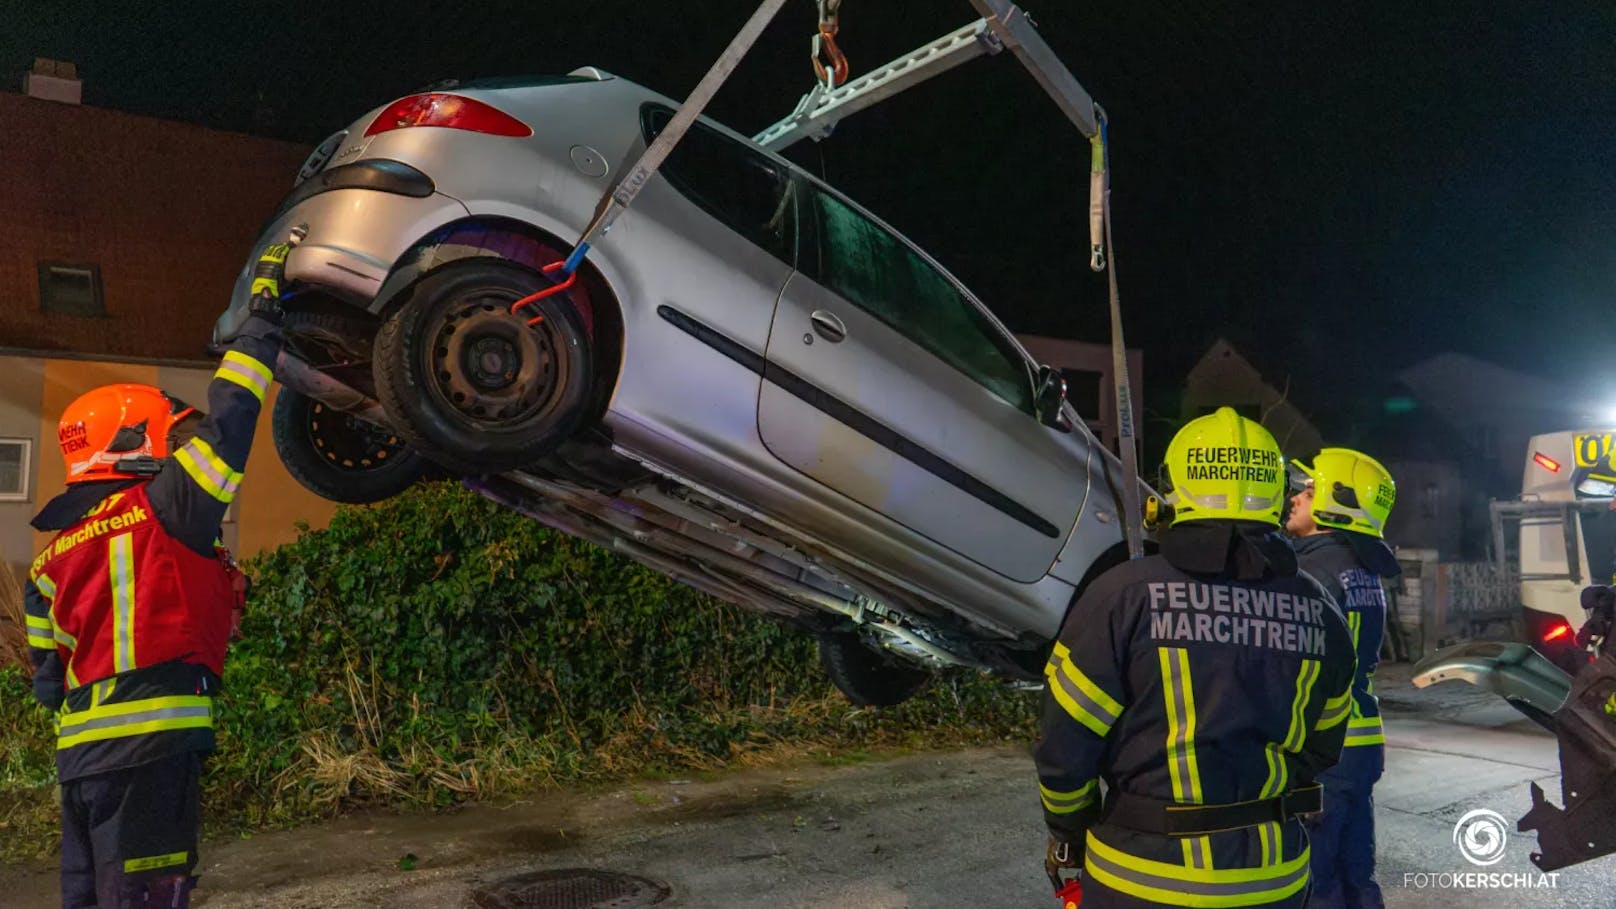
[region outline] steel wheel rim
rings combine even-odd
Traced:
[[[555,331],[545,323],[530,327],[526,324],[531,315],[511,315],[509,308],[514,299],[508,291],[502,294],[484,291],[459,300],[437,319],[429,336],[430,347],[426,350],[428,384],[436,398],[449,407],[460,420],[487,428],[515,427],[554,408],[562,387],[563,361]]]
[[[333,409],[318,401],[312,401],[305,424],[309,440],[324,462],[341,470],[360,472],[375,469],[395,462],[405,447],[402,440],[388,430]]]

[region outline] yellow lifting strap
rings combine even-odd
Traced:
[[[565,261],[564,271],[569,275],[577,269],[597,236],[606,232],[621,213],[627,210],[639,193],[690,128],[769,23],[784,5],[785,0],[763,0],[759,6],[657,136],[618,182],[601,197],[597,204],[594,215]]]
[[[1143,516],[1140,499],[1138,453],[1131,386],[1121,314],[1120,298],[1112,233],[1109,173],[1108,123],[1104,111],[1096,104],[1094,108],[1098,128],[1090,138],[1091,146],[1090,223],[1091,269],[1108,271],[1108,290],[1111,331],[1113,381],[1117,419],[1118,446],[1123,469],[1122,487],[1118,504],[1130,560],[1143,557]]]

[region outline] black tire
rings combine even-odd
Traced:
[[[518,300],[552,284],[542,275],[511,262],[481,260],[447,267],[423,278],[403,307],[384,323],[376,338],[374,365],[378,396],[411,448],[452,470],[468,473],[496,473],[525,466],[548,454],[578,429],[591,403],[593,376],[589,338],[578,312],[566,293],[555,294],[512,315],[510,308]],[[535,316],[543,316],[536,326],[527,325]]]
[[[431,465],[389,431],[334,410],[297,391],[283,387],[279,390],[272,412],[272,435],[277,453],[288,472],[304,487],[327,500],[353,504],[366,504],[380,501],[401,493],[423,477]]]
[[[822,635],[818,641],[821,666],[834,685],[855,705],[881,707],[897,705],[911,698],[928,683],[932,675],[930,671],[869,647],[855,633],[835,632]]]

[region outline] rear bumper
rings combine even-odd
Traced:
[[[315,286],[359,308],[372,309],[379,289],[401,255],[423,237],[444,224],[470,216],[462,202],[443,194],[407,195],[391,189],[350,187],[324,190],[312,195],[299,189],[260,235],[235,283],[228,309],[216,322],[212,336],[215,347],[232,341],[245,319],[253,265],[268,244],[285,241],[294,225],[308,228],[304,240],[286,259],[286,277],[289,285]]]

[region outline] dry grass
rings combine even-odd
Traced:
[[[370,748],[353,751],[347,751],[324,735],[314,735],[302,742],[302,750],[305,760],[287,772],[292,775],[288,782],[300,779],[306,780],[311,788],[311,800],[317,807],[330,808],[362,802],[402,799],[410,792],[409,775],[388,765]]]

